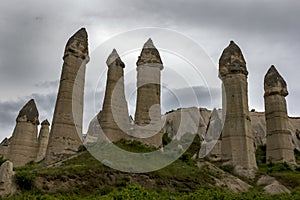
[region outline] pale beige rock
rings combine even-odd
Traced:
[[[275,181],[271,183],[271,184],[264,187],[264,191],[269,194],[274,195],[279,194],[286,193],[290,194],[292,192],[283,185],[277,181]]]
[[[231,41],[229,46],[224,50],[219,61],[219,76],[222,81],[224,86],[223,91],[223,105],[226,106],[226,115],[222,135],[222,160],[227,164],[232,165],[236,168],[236,172],[243,176],[249,176],[248,172],[252,173],[257,169],[254,144],[254,136],[251,127],[248,105],[248,90],[247,77],[248,73],[245,60],[239,47],[232,41]],[[250,177],[254,177],[254,173],[253,175]]]
[[[10,140],[10,144],[8,152],[7,157],[14,165],[16,167],[22,166],[30,162],[35,160],[38,146],[37,136],[39,120],[39,114],[33,99],[31,99],[21,110],[16,120],[16,126],[13,132],[13,134]]]
[[[263,175],[263,176],[259,178],[256,184],[260,186],[263,185],[269,185],[273,183],[273,182],[277,180],[273,177],[267,175]]]
[[[265,92],[264,96],[265,102],[265,112],[267,132],[267,156],[266,154],[267,161],[278,162],[286,162],[291,164],[295,164],[294,148],[293,148],[291,131],[288,128],[288,119],[286,102],[285,98],[288,94],[287,87],[286,83],[274,66],[271,66],[266,75],[264,81],[264,88]]]
[[[212,172],[216,174],[218,174],[218,178],[214,177],[213,177],[216,183],[215,182],[215,186],[220,187],[224,187],[229,190],[236,193],[246,192],[253,187],[240,179],[224,171],[212,164],[208,162],[198,162],[197,165],[199,168],[203,168],[203,167],[207,168]]]
[[[223,126],[223,124],[216,109],[214,109],[211,114],[205,135],[205,138],[200,150],[200,157],[206,157],[212,161],[217,161],[221,160],[221,134]]]
[[[39,162],[45,158],[46,153],[49,140],[49,128],[50,124],[49,124],[48,120],[44,120],[41,124],[41,127],[38,139],[38,147],[37,156],[35,160],[35,162]]]
[[[6,197],[6,196],[15,194],[17,190],[16,189],[16,185],[14,182],[14,176],[15,174],[13,170],[13,163],[9,161],[7,161],[3,163],[0,168],[0,196],[2,197]]]
[[[265,113],[263,112],[250,112],[251,126],[251,128],[253,131],[254,136],[255,140],[255,146],[256,148],[260,145],[266,144],[266,126]],[[178,128],[180,124],[181,112],[182,109],[177,109],[179,110],[171,111],[165,114],[166,121],[164,127],[164,133],[168,133],[168,137],[173,138],[178,132]],[[292,131],[293,138],[293,142],[294,148],[296,148],[300,150],[300,140],[295,136],[296,129],[300,130],[300,118],[295,117],[289,118],[288,129]],[[200,128],[198,129],[198,133],[201,138],[205,138],[206,133],[209,119],[210,114],[211,116],[211,111],[203,108],[200,109],[201,117]],[[222,110],[218,110],[219,116],[221,116],[222,112]],[[184,108],[187,109],[191,109],[189,108]]]
[[[141,54],[138,59],[137,64],[137,99],[135,117],[135,125],[134,130],[131,134],[136,137],[136,139],[144,143],[154,146],[159,147],[162,143],[162,131],[160,99],[161,93],[161,70],[163,69],[163,65],[158,51],[150,38],[144,45]]]
[[[8,150],[9,152],[10,139],[6,138],[0,143],[0,157],[3,156],[1,157],[5,159],[7,158]]]
[[[124,84],[124,71],[125,65],[120,58],[116,50],[114,49],[107,59],[107,64],[108,68],[105,95],[102,110],[98,115],[98,120],[101,128],[104,134],[105,134],[109,141],[113,142],[118,141],[122,139],[128,139],[131,137],[127,134],[129,133],[130,120],[128,111],[127,102],[125,97]]]
[[[175,138],[179,139],[187,132],[195,134],[196,133],[200,136],[201,141],[202,140],[204,139],[207,128],[211,113],[208,109],[202,108],[190,107],[192,108],[182,108],[166,113],[164,117],[165,118],[165,122],[163,130],[164,133],[168,133],[169,138]],[[186,121],[185,117],[188,116],[189,121]]]
[[[68,42],[65,49],[64,60],[61,76],[59,89],[55,107],[47,150],[45,159],[46,163],[51,163],[57,161],[74,154],[77,152],[78,148],[82,143],[83,104],[85,77],[86,65],[89,61],[88,46],[88,36],[86,31],[83,27],[71,37]]]

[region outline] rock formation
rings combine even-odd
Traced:
[[[216,109],[214,109],[211,114],[208,125],[207,124],[207,129],[205,133],[205,138],[203,143],[202,144],[201,148],[200,157],[203,157],[208,156],[209,160],[217,161],[221,160],[221,133],[223,124]]]
[[[10,139],[6,138],[0,143],[0,157],[4,158],[5,160],[7,157],[7,156],[9,148],[10,143]]]
[[[54,113],[48,146],[46,156],[46,162],[49,163],[62,159],[77,152],[78,148],[82,143],[82,132],[83,110],[84,87],[85,81],[85,75],[86,65],[89,61],[88,46],[88,36],[86,31],[83,27],[71,37],[67,43],[63,59],[64,63],[62,69],[59,89]]]
[[[104,101],[102,111],[98,115],[98,120],[102,130],[109,140],[113,142],[125,138],[130,138],[127,134],[129,130],[130,121],[127,104],[125,97],[124,84],[124,71],[125,65],[120,58],[116,50],[114,49],[108,58],[106,63],[108,67],[106,88]]]
[[[224,50],[219,61],[219,76],[222,81],[224,86],[223,91],[223,106],[226,106],[226,115],[222,135],[222,160],[226,163],[234,166],[237,174],[249,177],[253,177],[254,173],[257,168],[255,156],[254,137],[251,127],[248,105],[248,92],[247,77],[248,73],[245,60],[239,47],[232,41],[231,41],[229,46]]]
[[[39,114],[35,103],[32,98],[20,111],[18,116],[16,120],[16,126],[13,132],[13,134],[10,140],[10,144],[8,152],[7,157],[14,165],[16,167],[22,166],[30,162],[35,160],[38,146],[37,136],[39,121]]]
[[[137,125],[134,130],[134,135],[141,141],[147,144],[155,146],[159,146],[162,144],[161,119],[161,115],[160,98],[161,94],[160,90],[161,86],[160,82],[161,78],[161,71],[163,68],[163,64],[161,60],[160,55],[158,51],[150,38],[144,45],[144,46],[136,64],[137,64],[137,99],[135,117],[135,124]]]
[[[38,147],[37,156],[35,162],[39,162],[45,158],[47,148],[49,140],[49,128],[50,124],[49,124],[48,120],[45,120],[41,123],[41,127],[38,139]]]
[[[15,173],[13,170],[13,163],[9,161],[7,161],[3,163],[0,168],[0,197],[5,197],[9,195],[13,195],[17,190],[16,191],[16,186],[14,182],[14,177]]]
[[[265,102],[265,112],[267,132],[267,161],[278,162],[287,162],[295,165],[294,149],[292,143],[292,136],[290,131],[288,128],[288,119],[286,102],[285,98],[288,94],[287,87],[286,83],[274,66],[271,66],[266,75],[264,81],[264,88],[265,92],[264,96]]]

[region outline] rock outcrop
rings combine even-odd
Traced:
[[[8,150],[9,152],[10,139],[6,138],[0,143],[0,157],[4,158],[5,159],[7,158]]]
[[[49,130],[50,122],[49,124],[48,120],[45,120],[41,123],[41,127],[38,139],[38,147],[37,156],[35,162],[39,162],[45,158],[46,153],[49,140]]]
[[[129,133],[130,120],[128,110],[127,102],[125,98],[124,83],[124,71],[125,65],[120,58],[116,50],[114,49],[108,58],[106,63],[108,67],[106,87],[105,96],[103,104],[102,111],[98,115],[98,120],[101,128],[104,133],[109,140],[113,142],[118,141],[125,138],[129,139],[128,131]]]
[[[144,46],[136,64],[137,64],[137,99],[135,117],[135,126],[133,134],[137,139],[146,144],[158,147],[162,144],[162,137],[161,108],[160,102],[161,92],[161,71],[163,68],[163,64],[161,60],[160,55],[158,51],[150,38],[144,45]]]
[[[261,177],[260,177],[257,182],[256,184],[260,186],[266,186],[263,188],[266,193],[273,195],[285,193],[290,193],[292,192],[288,189],[274,178],[269,176],[265,175]]]
[[[240,175],[248,177],[254,177],[254,174],[257,169],[254,144],[254,136],[251,127],[248,104],[248,87],[247,78],[248,72],[246,67],[246,63],[241,50],[232,40],[228,47],[223,52],[219,61],[219,76],[224,86],[223,89],[223,109],[225,109],[225,120],[222,135],[222,160],[226,163],[235,167],[235,172]]]
[[[266,154],[267,161],[278,162],[285,162],[295,164],[294,148],[292,142],[292,136],[290,131],[288,128],[288,119],[286,102],[285,98],[288,94],[287,87],[286,83],[282,77],[278,72],[274,66],[271,66],[266,75],[264,81],[264,88],[265,92],[264,96],[265,102],[265,112],[267,132],[267,137],[266,141],[267,147],[267,156]]]
[[[86,65],[89,61],[88,44],[88,36],[86,31],[83,27],[71,37],[67,43],[63,59],[64,63],[62,69],[60,83],[52,124],[48,146],[45,159],[47,163],[51,163],[69,156],[75,154],[82,143],[82,133],[83,111],[83,107],[84,89]]]
[[[5,197],[9,195],[12,195],[17,192],[16,185],[14,182],[14,176],[15,174],[13,170],[13,163],[9,161],[7,161],[3,163],[0,168],[0,195],[1,197]]]
[[[222,144],[221,138],[221,134],[223,126],[223,124],[216,109],[214,109],[211,114],[208,125],[207,124],[207,129],[205,133],[205,138],[203,143],[202,144],[201,148],[200,157],[204,157],[208,156],[209,159],[213,161],[217,161],[221,160],[221,155],[222,157],[221,150],[221,142]]]
[[[32,98],[20,111],[18,116],[16,120],[16,125],[11,138],[8,152],[7,157],[14,165],[16,167],[22,166],[30,162],[35,160],[38,146],[37,135],[38,131],[39,119],[39,114],[35,103]]]

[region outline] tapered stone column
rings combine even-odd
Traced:
[[[76,153],[79,147],[82,143],[82,133],[83,111],[83,107],[84,89],[86,65],[89,61],[88,46],[88,36],[86,30],[82,28],[71,37],[67,43],[63,59],[64,63],[62,69],[59,89],[54,113],[48,146],[46,156],[46,163],[51,163],[65,158]]]
[[[285,98],[288,94],[287,88],[287,84],[282,77],[278,72],[274,66],[271,66],[266,75],[264,81],[264,88],[265,92],[264,96],[265,102],[265,114],[267,130],[267,135],[266,144],[267,150],[266,154],[268,162],[286,162],[291,164],[295,164],[294,148],[292,142],[292,136],[290,131],[288,128],[288,120],[286,100]]]
[[[46,153],[49,140],[49,128],[50,124],[49,124],[48,120],[44,120],[41,124],[41,128],[39,133],[38,142],[38,147],[37,156],[35,162],[39,162],[45,158]]]
[[[254,140],[254,136],[251,128],[248,104],[248,92],[247,77],[248,73],[245,60],[239,47],[232,41],[231,41],[229,46],[224,50],[219,61],[219,76],[222,81],[224,86],[223,91],[223,102],[226,101],[226,115],[222,135],[222,143],[221,147],[222,151],[222,160],[227,164],[233,165],[235,168],[235,172],[243,176],[253,177],[254,173],[257,168],[255,155]]]
[[[161,71],[163,68],[163,64],[161,60],[160,55],[158,51],[154,45],[151,39],[150,39],[145,43],[137,62],[137,99],[135,117],[135,124],[141,128],[135,128],[135,136],[141,138],[140,141],[150,145],[156,146],[160,146],[162,144],[161,121],[161,109],[160,104],[161,90],[160,92],[161,84]]]
[[[125,65],[120,58],[116,50],[114,49],[107,59],[108,72],[107,73],[107,79],[105,95],[102,111],[98,115],[98,119],[100,126],[102,130],[109,140],[113,142],[118,141],[122,139],[130,138],[128,134],[130,124],[130,120],[128,112],[127,102],[125,98],[124,83],[124,71]]]
[[[36,105],[32,98],[20,111],[18,116],[16,120],[16,126],[14,130],[13,134],[10,140],[10,144],[8,152],[7,157],[14,165],[16,167],[22,166],[30,162],[35,160],[38,147],[37,135],[38,131],[39,119],[38,120],[39,114]]]

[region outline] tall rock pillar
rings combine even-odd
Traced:
[[[221,147],[222,151],[222,159],[225,163],[235,166],[235,173],[245,176],[253,177],[254,174],[257,168],[255,155],[254,140],[254,136],[251,128],[248,105],[248,92],[247,77],[248,73],[245,60],[239,47],[232,41],[231,41],[229,46],[224,50],[219,61],[219,76],[223,83],[223,102],[226,101],[226,112],[225,121],[222,134],[222,143]]]
[[[39,118],[38,120],[39,114],[36,105],[32,98],[20,111],[18,116],[16,120],[16,126],[14,130],[13,134],[10,140],[10,144],[8,152],[7,157],[14,165],[16,167],[22,166],[30,162],[35,160],[38,146],[37,137],[38,132]]]
[[[41,127],[38,139],[38,145],[37,156],[35,162],[39,162],[45,158],[47,148],[49,140],[49,128],[50,124],[49,124],[48,120],[44,120],[41,124]]]
[[[161,94],[160,90],[161,86],[161,71],[163,68],[163,64],[161,60],[160,55],[158,51],[155,47],[151,39],[150,39],[145,43],[137,62],[137,97],[135,117],[135,124],[141,127],[145,127],[139,130],[137,128],[135,133],[137,137],[143,137],[139,140],[147,144],[155,146],[160,146],[162,143],[162,135],[160,129],[161,113],[160,100]]]
[[[82,143],[83,104],[84,93],[85,75],[86,65],[89,61],[88,46],[88,36],[86,31],[83,27],[71,37],[67,43],[63,59],[64,61],[61,76],[59,89],[55,108],[47,151],[46,156],[46,162],[49,163],[57,161],[76,153],[79,147]]]
[[[114,49],[108,58],[106,63],[108,67],[106,88],[104,101],[102,111],[98,115],[98,120],[102,130],[109,140],[113,142],[118,141],[124,138],[128,138],[127,133],[129,129],[130,121],[127,104],[125,97],[124,84],[124,71],[125,65],[120,58],[116,50]]]
[[[274,66],[271,66],[264,78],[264,88],[265,92],[264,96],[265,102],[265,114],[267,129],[267,133],[266,146],[267,150],[266,154],[267,158],[267,161],[278,162],[285,162],[295,164],[295,158],[293,148],[291,131],[288,128],[288,119],[286,101],[285,97],[288,95],[287,87],[286,83],[282,77],[278,72]]]

